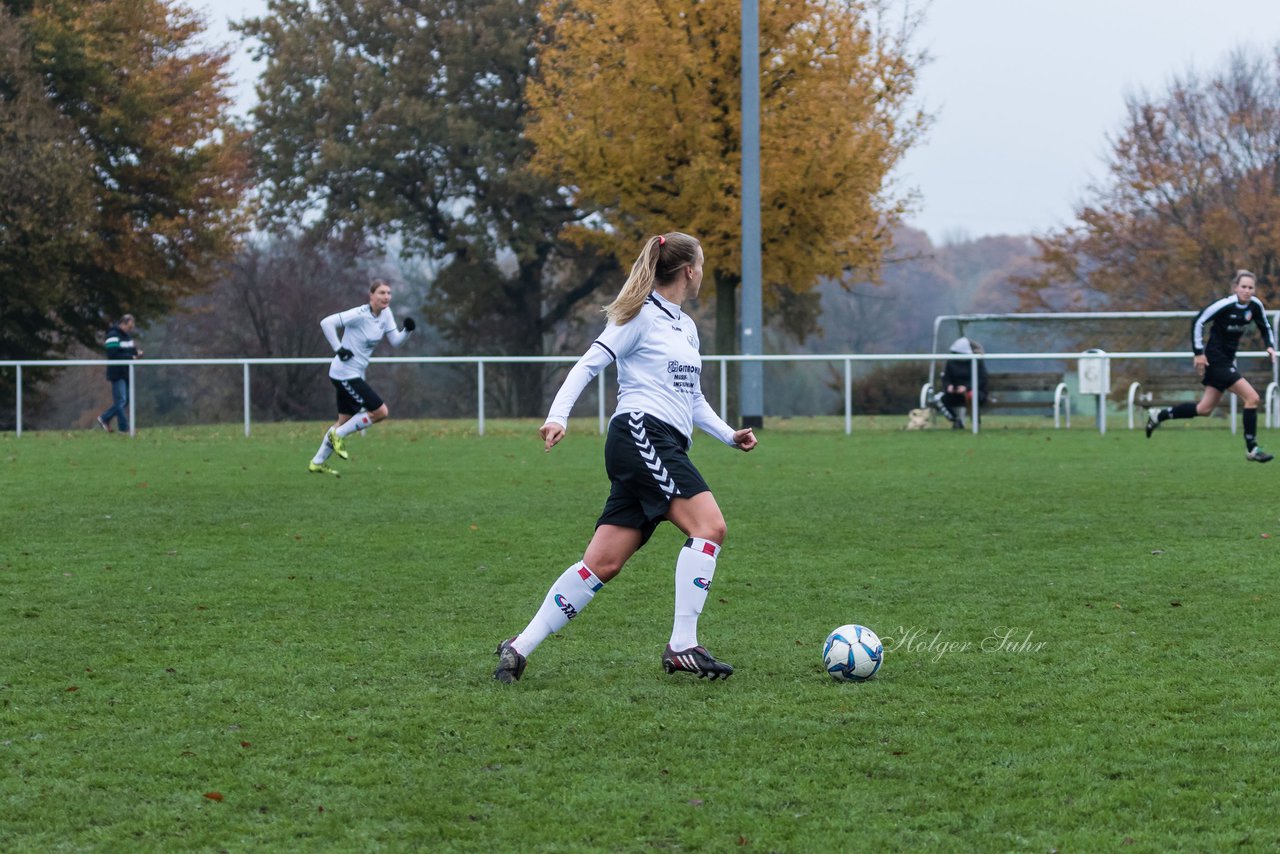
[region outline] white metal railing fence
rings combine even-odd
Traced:
[[[728,410],[729,364],[746,362],[781,363],[829,362],[843,365],[844,433],[852,433],[853,363],[918,362],[929,365],[939,359],[938,353],[901,354],[704,355],[701,360],[719,364],[719,411],[722,418],[732,423]],[[130,434],[136,433],[136,369],[154,366],[242,366],[244,432],[247,438],[251,432],[250,394],[252,366],[285,365],[329,365],[333,359],[324,357],[289,358],[140,359],[129,362],[128,395]],[[405,356],[371,358],[371,363],[454,364],[475,364],[477,373],[476,405],[479,435],[484,435],[486,414],[485,399],[485,366],[491,364],[571,364],[577,361],[577,356]],[[979,362],[1055,361],[1078,362],[1084,359],[1131,360],[1189,360],[1185,352],[1138,352],[1080,353],[1048,352],[966,354],[962,357],[970,361],[973,381],[976,388]],[[0,360],[0,368],[16,368],[16,433],[20,436],[23,430],[23,368],[48,368],[119,365],[119,361],[100,359],[74,359],[70,360]],[[1265,427],[1280,426],[1280,386],[1273,380],[1265,389]],[[605,371],[598,376],[598,429],[602,434],[607,428]],[[978,403],[975,399],[971,419],[973,432],[979,432]],[[1266,351],[1249,351],[1238,354],[1244,358],[1267,357]],[[1194,388],[1194,375],[1188,370],[1188,389]],[[1105,419],[1100,419],[1099,428],[1105,433]],[[1099,404],[1104,406],[1106,395],[1099,395]],[[1235,415],[1235,399],[1232,395],[1232,414]]]

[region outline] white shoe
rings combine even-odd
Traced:
[[[1152,434],[1160,425],[1160,421],[1158,417],[1160,410],[1153,408],[1148,410],[1148,415],[1145,427],[1147,438],[1150,438]]]

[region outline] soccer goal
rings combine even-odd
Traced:
[[[1191,365],[1190,334],[1196,311],[993,313],[956,314],[935,316],[930,352],[938,355],[931,364],[921,392],[921,405],[936,386],[952,343],[963,337],[981,344],[994,392],[1002,385],[1030,391],[1009,393],[999,405],[1020,404],[1043,398],[1047,410],[1049,389],[1055,389],[1052,405],[1056,424],[1059,388],[1051,380],[1057,376],[1066,387],[1078,390],[1080,370],[1090,351],[1105,351],[1108,385],[1102,397],[1114,408],[1125,407],[1130,430],[1135,428],[1135,411],[1151,406],[1199,398],[1201,388]],[[1280,371],[1259,346],[1256,335],[1246,334],[1238,360],[1241,371],[1263,395],[1266,427],[1280,426]],[[1080,359],[1000,359],[1001,354],[1079,353]],[[1268,312],[1270,326],[1280,341],[1280,310]],[[1236,397],[1230,394],[1231,428],[1236,429]]]

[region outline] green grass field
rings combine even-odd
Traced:
[[[730,531],[699,637],[738,671],[727,683],[664,675],[658,657],[670,631],[672,568],[682,537],[667,525],[580,618],[532,654],[523,682],[507,687],[491,680],[496,642],[521,630],[557,574],[580,556],[606,492],[601,441],[584,419],[553,454],[543,455],[532,424],[492,424],[483,438],[461,425],[390,422],[355,440],[341,480],[305,473],[320,425],[263,426],[248,440],[234,427],[145,431],[136,441],[95,432],[0,436],[0,851],[533,851],[1276,850],[1279,740],[1275,722],[1279,467],[1246,463],[1241,442],[1222,426],[1128,432],[1001,430],[982,433],[808,430],[803,422],[764,430],[758,451],[744,456],[702,436],[692,453],[725,510]],[[834,626],[867,624],[886,640],[885,667],[867,684],[836,684],[821,670],[820,643]]]

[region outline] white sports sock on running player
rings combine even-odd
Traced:
[[[561,629],[590,602],[604,584],[580,561],[564,571],[551,587],[538,611],[525,629],[511,643],[519,653],[527,656],[549,635]]]
[[[360,412],[352,417],[347,421],[336,429],[336,434],[341,438],[345,438],[353,433],[370,427],[373,423],[367,412]]]
[[[675,573],[675,603],[673,627],[670,642],[672,650],[681,651],[698,645],[697,634],[697,623],[707,598],[721,546],[713,541],[699,538],[690,538],[681,550],[677,559]]]
[[[326,433],[322,440],[319,449],[313,457],[312,463],[316,465],[321,465],[330,457],[334,450],[328,440],[327,429]]]

